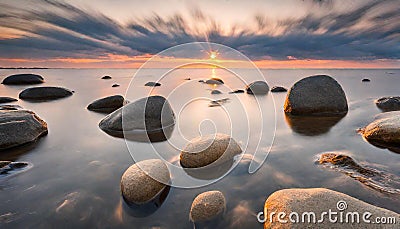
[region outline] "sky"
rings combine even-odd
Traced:
[[[400,7],[399,0],[269,0],[216,0],[212,1],[172,0],[148,0],[144,1],[130,0],[98,0],[94,1],[74,0],[59,1],[43,0],[0,0],[0,67],[47,67],[70,68],[138,68],[154,55],[174,46],[191,42],[211,42],[226,45],[244,54],[258,66],[264,68],[400,68]]]

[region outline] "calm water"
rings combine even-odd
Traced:
[[[272,136],[276,117],[276,133],[272,149],[266,161],[256,173],[248,174],[249,160],[244,160],[226,177],[211,185],[193,189],[171,188],[165,201],[157,211],[147,217],[140,217],[127,209],[121,201],[119,184],[122,173],[134,162],[124,140],[107,135],[98,128],[98,123],[105,115],[86,110],[86,106],[95,99],[115,94],[125,95],[130,81],[136,70],[84,69],[51,69],[47,70],[28,70],[46,77],[46,85],[62,86],[75,91],[72,97],[50,102],[36,103],[21,101],[13,103],[34,111],[49,124],[49,134],[34,144],[0,153],[0,160],[26,161],[33,164],[32,168],[22,173],[0,178],[0,228],[86,227],[93,226],[103,228],[117,227],[124,228],[192,228],[193,224],[189,220],[189,211],[193,198],[201,192],[215,189],[223,192],[227,200],[227,208],[222,220],[213,223],[210,227],[253,228],[262,228],[255,216],[263,207],[266,198],[275,191],[286,188],[324,187],[342,192],[374,205],[400,212],[400,196],[377,191],[339,172],[313,164],[316,154],[327,151],[344,151],[362,164],[394,175],[397,179],[400,175],[400,154],[377,148],[364,141],[356,130],[368,124],[379,111],[373,101],[381,96],[400,95],[400,70],[262,70],[270,86],[278,85],[290,88],[293,83],[304,77],[315,74],[328,74],[340,82],[346,93],[349,104],[349,113],[343,118],[328,125],[319,123],[311,125],[286,119],[283,110],[286,93],[276,93],[257,97],[264,112],[263,120],[266,127],[262,131],[263,145],[258,148],[261,157],[266,152]],[[230,132],[230,124],[234,123],[234,138],[243,145],[247,142],[247,126],[253,126],[258,134],[250,135],[251,140],[260,138],[257,127],[260,121],[257,115],[257,103],[253,96],[245,94],[232,95],[227,93],[231,89],[244,88],[243,83],[234,76],[221,70],[201,69],[185,69],[173,73],[161,81],[163,85],[150,93],[170,95],[169,100],[177,116],[177,124],[171,137],[172,144],[164,142],[154,144],[163,157],[175,165],[180,152],[171,146],[181,147],[185,142],[178,135],[190,139],[202,133],[212,133],[215,127],[219,132]],[[158,79],[154,74],[158,70],[141,77],[130,88],[127,97],[131,101],[138,96],[147,94],[150,89],[142,86],[145,82]],[[198,77],[204,79],[217,75],[225,81],[225,85],[217,88],[225,93],[221,95],[210,95],[210,86],[196,82]],[[0,86],[0,96],[17,97],[24,86]],[[230,102],[225,104],[226,110],[219,107],[208,107],[208,99],[231,98]],[[150,147],[148,143],[129,142],[129,148],[145,153]],[[0,70],[1,78],[10,74],[27,71],[19,70]],[[239,118],[244,116],[243,106],[249,115],[248,122]],[[102,75],[111,75],[113,80],[100,80]],[[371,78],[371,83],[361,83],[362,78]],[[112,83],[119,83],[121,87],[111,88]],[[276,105],[276,116],[273,111],[273,100]],[[188,104],[190,99],[203,97]],[[248,152],[256,149],[250,145]],[[192,81],[184,81],[188,77],[192,77]]]

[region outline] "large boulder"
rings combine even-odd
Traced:
[[[269,87],[267,83],[263,81],[255,81],[246,86],[246,91],[248,94],[261,95],[267,94],[269,91]]]
[[[18,101],[17,99],[9,97],[0,97],[0,103],[6,103]]]
[[[222,214],[226,208],[226,201],[224,195],[219,191],[209,191],[200,194],[195,198],[192,204],[190,211],[190,217],[191,221],[196,222],[208,221]]]
[[[392,112],[387,112],[377,116],[375,121],[374,121],[361,130],[364,138],[370,142],[377,145],[384,146],[391,146],[400,147],[400,111],[394,111]]]
[[[152,96],[148,97],[142,98],[134,102],[130,103],[108,115],[99,123],[99,127],[108,134],[119,137],[123,137],[132,134],[132,135],[144,133],[157,135],[175,124],[175,115],[168,101],[163,96]]]
[[[11,111],[0,111],[0,150],[2,150],[32,142],[36,140],[40,137],[45,135],[48,133],[47,124],[32,111],[20,110],[15,110]]]
[[[151,159],[149,160],[141,161],[131,166],[126,170],[122,176],[120,185],[122,194],[125,200],[129,203],[139,204],[143,204],[148,202],[152,200],[169,184],[170,180],[170,173],[168,168],[162,160],[158,159]]]
[[[331,77],[326,75],[315,75],[303,79],[295,83],[288,93],[284,107],[285,112],[292,115],[309,115],[338,116],[345,115],[348,110],[348,106],[345,93],[339,83]]]
[[[242,151],[238,143],[232,138],[228,135],[219,133],[196,137],[187,144],[183,150],[180,155],[180,162],[183,167],[188,168],[198,168],[206,166],[211,164],[215,162],[217,164],[232,160],[234,156],[240,154]]]
[[[35,74],[14,74],[16,75],[11,75],[7,77],[3,80],[2,84],[9,85],[25,85],[36,84],[40,84],[44,82],[44,78],[42,76]]]
[[[90,104],[88,105],[87,109],[93,111],[104,113],[110,113],[120,108],[126,104],[126,102],[123,96],[119,95],[113,95],[115,96],[110,96],[96,100]]]
[[[346,227],[367,229],[377,228],[377,225],[373,223],[376,217],[395,217],[397,223],[393,224],[384,224],[386,228],[399,228],[400,224],[399,220],[400,215],[389,210],[374,206],[342,193],[323,188],[311,188],[309,189],[286,189],[278,191],[270,195],[266,201],[264,207],[264,219],[265,221],[264,228],[331,228]],[[341,213],[343,214],[342,223],[340,221],[341,217]],[[272,215],[272,220],[270,216],[273,212],[277,213]],[[371,220],[370,224],[365,220]],[[331,216],[328,215],[331,211]],[[282,211],[285,215],[281,214]],[[287,220],[284,222],[281,220]]]
[[[387,112],[390,111],[396,111],[400,110],[400,97],[398,96],[394,97],[383,97],[375,101],[376,106],[383,111]]]
[[[73,95],[73,92],[68,89],[60,87],[34,87],[32,88],[28,88],[24,90],[19,94],[19,98],[25,100],[34,100],[32,101],[39,100],[54,100],[66,97]]]

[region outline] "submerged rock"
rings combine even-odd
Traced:
[[[400,181],[398,177],[385,171],[381,171],[361,165],[353,160],[351,157],[341,152],[328,152],[320,155],[317,162],[322,165],[327,165],[332,168],[356,180],[373,189],[383,192],[394,194],[400,194],[400,190],[396,188],[400,185]]]
[[[273,88],[272,86],[271,92],[287,92],[287,89],[283,87],[279,86],[274,86]]]
[[[217,164],[232,160],[234,156],[240,154],[242,151],[238,143],[232,138],[228,135],[219,133],[196,137],[187,144],[183,150],[180,155],[180,162],[183,167],[188,168],[198,168],[206,166],[215,163]]]
[[[221,106],[229,101],[229,98],[224,98],[222,99],[214,100],[209,103],[209,107],[214,107]]]
[[[0,103],[6,103],[18,101],[17,99],[9,97],[0,97]]]
[[[261,95],[267,94],[269,91],[269,87],[267,83],[263,81],[256,81],[246,86],[246,91],[248,94]]]
[[[28,166],[29,166],[29,163],[23,162],[2,161],[0,161],[0,162],[0,173],[1,175],[5,175],[13,173],[16,173],[21,171]]]
[[[212,89],[211,94],[222,94],[222,92],[218,90],[213,90]]]
[[[375,101],[376,106],[383,111],[387,112],[390,111],[396,111],[400,110],[400,97],[398,96],[396,97],[384,97],[379,99]]]
[[[226,201],[224,195],[219,191],[210,191],[199,194],[195,199],[192,204],[190,211],[190,217],[191,221],[196,222],[208,221],[220,215],[225,211],[226,207]]]
[[[32,111],[20,110],[14,111],[0,111],[0,150],[2,150],[18,146],[35,141],[40,137],[46,135],[48,131],[47,124]]]
[[[161,84],[157,82],[148,82],[144,85],[147,86],[153,87],[160,86],[161,86]]]
[[[19,98],[25,100],[54,100],[67,97],[73,95],[73,92],[68,89],[60,87],[35,87],[31,88],[28,88],[24,90],[19,94]]]
[[[341,153],[331,152],[327,153],[325,153],[321,154],[318,160],[319,164],[330,164],[339,167],[345,168],[359,173],[363,175],[369,176],[373,176],[378,174],[377,172],[371,169],[365,168],[354,161],[351,157]]]
[[[162,191],[166,188],[170,181],[170,173],[168,168],[162,160],[158,159],[152,159],[150,160],[141,161],[131,166],[126,170],[122,176],[121,181],[121,191],[124,198],[128,203],[141,204],[147,203],[152,200]]]
[[[157,136],[162,135],[159,140],[165,140],[167,136],[164,135],[168,128],[173,127],[175,120],[175,115],[168,101],[163,96],[152,96],[148,97],[142,98],[134,102],[130,103],[108,115],[99,123],[99,127],[104,131],[112,136],[129,138],[131,134],[134,141],[135,135],[142,135],[144,134],[149,137],[151,141],[153,141],[152,136],[154,136],[154,140],[157,141]],[[122,124],[124,121],[124,127]]]
[[[398,111],[389,112],[383,113],[384,115],[377,116],[376,120],[369,124],[360,131],[365,139],[371,143],[380,146],[387,148],[394,147],[400,147],[400,112]]]
[[[334,116],[342,116],[346,114],[348,110],[348,106],[345,93],[339,83],[331,77],[326,75],[315,75],[303,79],[295,83],[288,93],[286,99],[284,107],[284,112],[293,115],[311,115]]]
[[[100,79],[112,79],[112,77],[107,75],[105,76],[104,76]]]
[[[400,215],[389,210],[374,206],[352,197],[342,193],[323,188],[312,188],[308,189],[285,189],[277,191],[270,195],[266,201],[264,207],[264,216],[265,221],[264,228],[312,228],[316,227],[321,228],[338,228],[339,218],[338,212],[343,212],[343,220],[353,212],[359,212],[358,224],[355,218],[346,218],[353,221],[349,221],[346,225],[357,228],[362,228],[369,229],[376,228],[376,224],[368,223],[363,220],[363,214],[369,212],[372,216],[387,217],[394,217],[398,219]],[[286,213],[286,223],[282,223],[278,221],[277,214],[273,215],[274,219],[270,219],[271,212],[282,212]],[[328,217],[327,213],[330,208],[332,212],[336,212],[334,216],[335,222],[331,222]],[[385,228],[399,228],[400,222],[396,222],[396,224],[385,224]],[[323,221],[319,222],[324,211],[326,213]],[[315,214],[305,215],[303,213],[311,213]],[[371,222],[375,219],[369,218]],[[303,221],[302,218],[303,214],[305,216]]]
[[[44,83],[44,79],[42,76],[35,74],[14,74],[16,75],[11,75],[7,77],[3,80],[2,84],[9,85],[22,85],[39,84]]]
[[[119,87],[121,85],[117,84],[113,84],[112,87]]]
[[[243,93],[244,93],[244,90],[238,89],[236,90],[235,90],[231,92],[228,93],[230,94]]]
[[[126,104],[126,102],[123,96],[119,95],[113,95],[115,96],[110,96],[103,98],[97,100],[88,105],[87,109],[93,111],[104,113],[110,113],[120,108]]]
[[[223,80],[219,78],[212,78],[205,81],[206,84],[213,84],[217,85],[224,84]]]

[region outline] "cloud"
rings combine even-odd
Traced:
[[[303,17],[279,19],[274,20],[263,14],[255,14],[251,26],[243,26],[232,23],[232,29],[228,31],[213,18],[204,13],[200,8],[189,9],[189,16],[178,13],[168,17],[163,17],[157,14],[134,20],[124,24],[106,16],[102,13],[80,8],[65,2],[42,0],[35,9],[24,8],[1,4],[2,11],[0,15],[0,28],[21,32],[25,35],[16,37],[0,38],[0,58],[93,58],[114,55],[125,55],[130,56],[150,54],[154,54],[172,46],[184,43],[198,41],[207,41],[224,44],[240,51],[254,60],[269,58],[278,60],[289,59],[369,60],[380,59],[400,59],[400,6],[397,1],[367,1],[350,11],[335,11],[332,1],[311,1],[313,5],[317,4],[319,8],[311,8]]]

